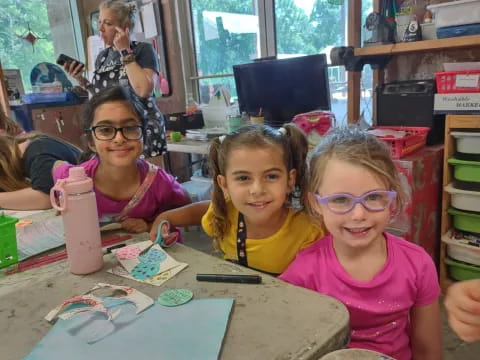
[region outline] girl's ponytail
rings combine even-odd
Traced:
[[[299,128],[292,124],[286,124],[282,127],[287,131],[285,135],[288,140],[288,150],[290,154],[291,164],[290,168],[296,169],[296,179],[295,183],[296,195],[300,201],[300,205],[303,206],[305,202],[305,192],[307,181],[308,172],[306,160],[308,149],[308,141],[304,133]]]
[[[218,183],[217,179],[219,175],[225,175],[221,173],[220,157],[225,155],[220,150],[222,143],[219,137],[211,141],[209,152],[209,165],[211,174],[213,181],[212,201],[213,209],[213,236],[214,240],[213,243],[215,248],[219,249],[219,242],[224,236],[228,228],[231,224],[229,223],[227,211],[227,206],[224,194]]]

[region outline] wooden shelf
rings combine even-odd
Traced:
[[[452,225],[451,216],[446,212],[450,206],[450,195],[443,188],[453,180],[453,175],[451,167],[447,161],[455,153],[455,139],[450,135],[451,131],[466,129],[480,129],[480,115],[447,115],[446,119],[445,130],[444,162],[443,175],[442,203],[441,222],[441,236],[451,229]],[[444,293],[453,282],[448,276],[447,267],[444,262],[446,255],[446,244],[439,239],[440,243],[440,260],[439,264],[440,270],[440,285]]]
[[[440,39],[419,41],[406,43],[400,43],[375,46],[369,46],[361,48],[354,48],[354,56],[381,55],[389,55],[407,53],[433,51],[438,50],[453,49],[469,47],[480,47],[480,35],[474,35],[472,36],[468,36]]]

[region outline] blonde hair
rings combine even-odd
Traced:
[[[327,164],[330,159],[336,159],[348,162],[355,165],[363,167],[375,175],[380,181],[386,185],[388,190],[392,190],[397,192],[397,196],[395,200],[395,212],[400,213],[408,199],[407,194],[399,173],[391,157],[387,145],[374,136],[354,126],[335,128],[331,129],[322,139],[319,144],[315,149],[310,160],[310,168],[311,176],[307,185],[308,192],[314,194],[322,184],[322,180],[325,175],[325,171]],[[306,209],[309,214],[317,223],[321,223],[318,214],[308,200],[306,205]]]
[[[14,120],[13,120],[6,116],[6,115],[0,108],[0,134],[4,132],[9,135],[15,136],[16,135],[24,131],[23,130]]]
[[[280,130],[275,129],[264,125],[249,125],[243,127],[231,134],[213,140],[210,146],[209,157],[209,162],[211,174],[213,181],[212,201],[213,209],[213,228],[214,246],[218,248],[218,243],[222,240],[231,224],[228,219],[227,206],[223,192],[217,180],[218,175],[225,176],[227,167],[229,154],[235,149],[242,147],[256,148],[277,147],[282,150],[284,162],[288,172],[294,168],[296,172],[295,186],[297,190],[296,195],[299,199],[300,205],[303,206],[305,197],[304,189],[305,189],[307,173],[306,158],[308,150],[308,142],[303,132],[295,126],[291,124],[287,124]]]
[[[105,0],[99,5],[99,9],[108,9],[114,12],[116,17],[119,22],[121,28],[129,27],[127,28],[131,31],[134,28],[136,20],[136,6],[133,4],[127,4],[126,2],[117,0]]]

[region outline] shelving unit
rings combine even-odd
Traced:
[[[441,234],[443,235],[452,227],[451,216],[446,212],[450,206],[450,195],[443,188],[452,181],[453,177],[452,167],[448,164],[447,160],[455,153],[455,139],[450,134],[453,130],[480,129],[480,115],[447,115],[446,119],[445,130],[444,164],[443,173],[442,201],[441,224]],[[444,260],[446,256],[446,245],[441,240],[440,245],[440,284],[444,292],[453,281],[448,278],[447,266],[445,265]]]
[[[480,35],[472,35],[474,36],[469,36],[419,41],[406,43],[386,44],[388,45],[371,46],[360,48],[354,48],[354,56],[389,55],[420,52],[425,52],[463,48],[480,46]]]

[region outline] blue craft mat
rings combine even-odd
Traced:
[[[234,300],[230,298],[221,299],[205,299],[193,300],[186,304],[175,307],[167,307],[157,304],[135,317],[135,320],[94,344],[88,344],[85,339],[78,336],[72,336],[68,330],[74,317],[70,320],[59,319],[46,335],[34,348],[24,360],[70,360],[99,359],[103,360],[162,359],[188,360],[200,358],[206,360],[218,358]]]

